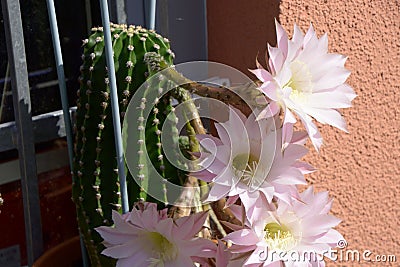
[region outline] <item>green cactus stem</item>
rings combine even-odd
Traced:
[[[104,51],[104,39],[103,28],[92,28],[92,34],[83,43],[84,51],[82,57],[83,63],[81,67],[80,87],[78,91],[77,109],[75,131],[73,182],[73,199],[77,207],[77,211],[79,227],[91,261],[93,266],[112,266],[116,262],[100,254],[104,248],[101,238],[94,229],[103,225],[112,225],[111,211],[121,209],[114,138],[110,97],[110,90]],[[145,53],[152,52],[158,54],[168,65],[172,64],[174,55],[170,48],[168,40],[155,32],[144,29],[140,27],[112,24],[111,28],[121,120],[123,119],[130,99],[137,89],[141,85],[154,73],[144,61]],[[141,121],[140,111],[137,118],[138,126],[137,146],[138,152],[145,145],[150,156],[152,163],[165,178],[176,175],[176,170],[162,160],[163,154],[161,146],[157,146],[159,135],[158,122],[161,126],[166,116],[172,109],[169,95],[165,95],[155,106],[152,113],[152,122]],[[134,175],[143,175],[143,180],[141,184],[136,183],[131,174],[127,174],[128,189],[130,200],[130,208],[138,199],[147,199],[145,166]],[[138,168],[144,162],[139,155],[138,160]],[[146,106],[146,95],[143,95],[142,105]]]

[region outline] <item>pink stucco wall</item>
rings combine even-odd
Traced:
[[[368,266],[400,266],[400,81],[400,2],[396,0],[288,0],[238,1],[221,0],[208,2],[209,59],[233,66],[246,73],[247,69],[255,67],[254,60],[259,51],[261,59],[268,42],[275,44],[273,21],[275,16],[290,33],[295,22],[305,31],[312,21],[320,37],[326,31],[329,37],[330,51],[347,55],[349,58],[346,66],[353,72],[348,81],[358,95],[354,102],[354,108],[342,111],[351,132],[347,134],[329,126],[320,127],[325,143],[319,155],[313,149],[305,159],[320,170],[308,177],[309,184],[315,184],[316,190],[328,190],[335,199],[333,213],[344,221],[337,228],[344,236],[348,243],[348,249],[371,250],[372,255],[383,254],[395,254],[398,262],[390,264],[376,263]],[[367,262],[329,262],[327,266],[367,266]]]

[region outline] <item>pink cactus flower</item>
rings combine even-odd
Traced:
[[[118,259],[117,263],[117,267],[126,267],[130,266],[145,267],[184,267],[195,266],[194,262],[191,257],[206,258],[210,258],[215,257],[216,251],[216,245],[210,240],[194,237],[201,229],[207,217],[207,213],[203,212],[180,218],[176,220],[167,217],[167,208],[161,211],[157,211],[157,206],[153,203],[146,203],[140,209],[135,208],[129,213],[122,215],[113,210],[113,215],[114,227],[101,226],[96,229],[104,240],[104,244],[107,248],[101,253],[107,256]]]
[[[313,122],[312,118],[323,124],[328,124],[347,132],[346,123],[337,109],[350,107],[352,101],[356,96],[352,88],[345,83],[350,73],[344,66],[347,58],[339,54],[328,53],[328,39],[326,33],[319,40],[311,24],[305,36],[295,24],[293,37],[290,41],[282,26],[276,21],[277,47],[268,46],[269,62],[267,71],[257,62],[257,69],[251,70],[263,84],[259,88],[271,101],[268,107],[258,115],[258,119],[277,114],[281,108],[285,111],[284,124],[297,122],[294,113],[299,117],[306,129],[314,146],[318,150],[322,144],[322,138],[317,127]]]
[[[332,199],[330,199],[327,192],[313,194],[313,188],[309,187],[306,191],[300,193],[300,201],[294,202],[292,206],[280,200],[277,201],[277,210],[270,212],[259,213],[251,219],[246,221],[244,228],[233,232],[227,235],[224,240],[231,242],[232,246],[229,248],[232,253],[237,253],[252,252],[246,261],[243,266],[266,266],[270,267],[275,266],[302,266],[306,267],[317,266],[324,266],[323,257],[320,255],[328,256],[331,248],[336,247],[339,241],[344,240],[343,236],[338,232],[332,228],[339,224],[340,220],[333,216],[328,214],[332,204]]]
[[[299,137],[295,142],[287,144],[283,153],[281,147],[282,130],[278,128],[277,118],[270,118],[266,120],[256,121],[253,114],[247,118],[238,110],[230,108],[229,121],[215,124],[220,139],[204,135],[199,136],[200,144],[205,148],[206,152],[200,165],[205,169],[192,175],[208,182],[212,182],[212,186],[206,201],[214,201],[228,196],[228,206],[240,198],[247,211],[249,217],[264,198],[270,204],[275,196],[289,203],[297,196],[296,184],[306,184],[303,174],[312,171],[312,167],[298,160],[308,152],[306,148],[302,145],[304,138]]]

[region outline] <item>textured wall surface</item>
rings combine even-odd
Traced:
[[[248,68],[255,68],[255,60],[258,54],[263,57],[267,42],[274,44],[276,43],[274,18],[279,16],[279,0],[260,1],[256,0],[244,1],[219,0],[215,1],[207,1],[208,35],[208,54],[209,60],[214,61],[232,66],[246,74],[249,75]]]
[[[329,126],[319,127],[325,142],[319,156],[313,149],[306,159],[319,170],[308,177],[308,181],[319,191],[328,189],[335,200],[332,212],[343,220],[338,229],[348,241],[348,249],[369,250],[373,253],[371,257],[378,254],[396,254],[397,263],[380,263],[368,264],[364,262],[329,262],[327,266],[400,266],[400,82],[400,2],[392,0],[388,1],[368,0],[282,0],[279,4],[275,1],[249,1],[245,4],[229,4],[225,1],[208,1],[209,55],[210,60],[224,62],[245,72],[247,68],[254,68],[254,58],[259,52],[262,59],[267,42],[274,43],[273,30],[273,16],[277,17],[286,30],[291,32],[295,22],[305,31],[311,21],[320,37],[324,32],[328,33],[330,51],[349,56],[346,66],[353,72],[348,81],[359,96],[353,101],[354,107],[342,112],[348,123],[350,133],[347,134]]]

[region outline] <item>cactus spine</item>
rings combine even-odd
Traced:
[[[94,28],[90,37],[83,42],[84,50],[77,104],[77,113],[75,129],[73,199],[77,207],[78,223],[93,266],[110,266],[114,261],[99,254],[103,249],[102,240],[94,229],[99,226],[112,224],[112,210],[119,210],[121,206],[118,181],[117,166],[111,110],[110,93],[104,50],[104,37],[102,28]],[[153,31],[146,30],[140,27],[112,24],[111,29],[116,72],[120,112],[123,120],[128,103],[138,87],[157,71],[144,61],[146,53],[154,53],[163,58],[167,64],[171,65],[174,56],[170,48],[168,40]],[[138,108],[137,117],[130,123],[136,127],[136,155],[137,172],[132,174],[127,171],[127,177],[130,206],[139,199],[149,199],[146,193],[149,176],[148,162],[144,158],[143,152],[145,147],[153,165],[162,176],[167,179],[177,177],[179,172],[165,159],[160,138],[161,127],[167,119],[167,115],[173,111],[169,94],[160,97],[152,92],[146,90],[143,94],[141,103]],[[178,143],[178,133],[173,124],[168,124],[173,141]],[[149,111],[150,115],[148,121],[144,120],[143,115],[144,111]],[[134,181],[134,177],[138,178],[139,184]],[[167,190],[163,188],[166,200]],[[160,79],[159,83],[165,82]]]

